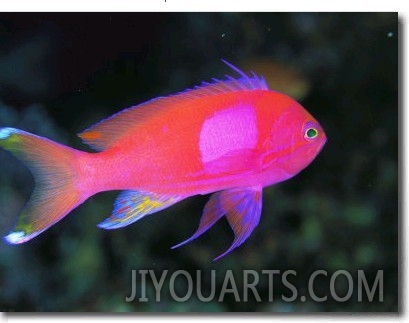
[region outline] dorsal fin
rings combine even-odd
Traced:
[[[213,79],[213,83],[203,82],[201,85],[167,97],[160,97],[130,108],[123,110],[104,120],[92,126],[78,135],[83,141],[97,151],[101,151],[111,147],[128,133],[133,130],[140,124],[142,124],[149,118],[155,115],[164,109],[168,109],[171,106],[185,106],[195,99],[213,95],[241,91],[264,90],[268,90],[267,84],[262,76],[258,76],[252,72],[250,77],[236,67],[224,60],[221,60],[227,65],[239,74],[241,77],[236,79],[226,74],[226,80]]]
[[[97,151],[101,151],[111,147],[129,132],[131,131],[140,124],[141,124],[151,116],[159,112],[159,110],[164,108],[171,102],[165,102],[166,98],[159,97],[139,105],[125,109],[94,125],[78,135],[83,141]]]

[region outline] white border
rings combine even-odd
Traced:
[[[8,322],[19,323],[34,322],[51,323],[56,321],[66,323],[74,321],[92,323],[98,323],[105,322],[109,323],[118,321],[136,323],[147,322],[158,323],[171,322],[204,323],[210,320],[216,322],[240,323],[259,322],[264,322],[268,323],[275,322],[296,322],[300,321],[319,322],[332,322],[336,321],[341,322],[349,321],[347,322],[374,322],[372,321],[382,322],[396,320],[397,316],[385,315],[377,315],[379,316],[367,315],[366,317],[359,315],[350,315],[347,317],[344,315],[307,315],[302,316],[298,315],[289,315],[273,313],[266,315],[249,314],[243,313],[227,315],[210,315],[207,317],[198,314],[194,315],[177,315],[170,313],[167,315],[118,315],[102,314],[93,317],[89,315],[68,315],[64,317],[63,315],[52,315],[40,317],[31,317],[28,315],[25,317],[8,317]]]
[[[400,70],[406,76],[408,71],[408,64],[404,63],[403,55],[408,53],[407,46],[408,40],[405,26],[407,10],[407,2],[395,0],[383,1],[376,0],[372,1],[364,0],[344,1],[340,2],[316,0],[292,0],[282,1],[260,0],[165,0],[142,0],[117,0],[113,1],[101,0],[97,1],[83,0],[73,0],[67,1],[57,0],[14,0],[12,1],[0,1],[0,12],[29,11],[39,12],[44,11],[88,11],[115,11],[220,11],[308,11],[312,12],[335,11],[399,11],[401,30],[405,39],[401,38],[400,44],[405,47],[400,48],[401,62],[404,67],[404,71]],[[87,315],[69,315],[65,317],[51,315],[19,316],[0,314],[0,322],[7,321],[16,323],[33,321],[42,322],[53,322],[57,320],[61,322],[69,322],[74,321],[90,323],[110,322],[118,320],[132,322],[158,322],[181,321],[200,323],[210,320],[236,323],[241,322],[246,323],[250,321],[287,321],[291,322],[304,321],[324,322],[345,321],[345,315],[312,315],[300,316],[301,312],[290,317],[278,314],[264,315],[240,315],[233,313],[229,317],[222,315],[203,317],[184,315],[177,316],[162,314],[151,316],[147,314],[118,316],[100,314],[95,316]],[[353,322],[364,321],[382,321],[396,320],[396,315],[363,315],[349,316],[347,320]],[[407,256],[403,253],[408,250],[407,245],[407,240],[404,236],[401,240],[402,268],[404,272],[399,278],[407,280]],[[409,124],[409,113],[404,111],[406,107],[400,107],[404,121],[400,130],[403,134],[404,143],[408,141],[408,132],[405,127]],[[400,295],[401,311],[407,309],[407,283],[403,281],[402,294]],[[409,232],[409,221],[405,220],[406,207],[402,207],[401,219],[403,227],[401,233],[404,235]],[[400,79],[405,87],[399,87],[403,91],[400,104],[405,105],[404,95],[409,90],[402,74]],[[408,150],[405,147],[403,156],[401,171],[405,167],[403,162],[408,161]],[[403,190],[401,197],[403,205],[408,199],[407,190]],[[407,181],[406,172],[401,182],[401,188],[406,187]],[[405,315],[401,315],[398,319],[403,320]],[[403,148],[403,144],[398,148]]]
[[[302,11],[318,12],[331,11],[345,11],[349,12],[360,11],[391,11],[396,12],[401,10],[406,6],[403,1],[397,0],[382,1],[378,0],[371,1],[365,0],[342,1],[302,0],[288,0],[284,1],[260,0],[113,0],[34,0],[20,0],[6,1],[2,0],[0,4],[0,11],[33,11],[37,12],[48,11],[100,11],[109,12],[132,11],[228,11],[246,11],[250,12],[265,11],[283,11],[287,12]]]

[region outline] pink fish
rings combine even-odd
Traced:
[[[254,74],[250,76],[224,61],[229,66],[240,74],[238,78],[227,77],[224,81],[216,80],[168,97],[160,97],[122,111],[79,134],[83,141],[98,152],[92,153],[79,151],[42,137],[12,128],[0,128],[0,146],[9,151],[26,163],[34,175],[36,186],[30,199],[18,219],[16,226],[5,238],[8,243],[17,244],[30,240],[63,218],[72,210],[96,193],[112,190],[121,190],[111,216],[98,225],[102,229],[114,229],[124,227],[150,214],[157,212],[193,195],[214,193],[206,205],[197,231],[187,240],[173,247],[178,247],[200,236],[225,215],[235,235],[232,245],[214,260],[219,259],[243,243],[259,223],[262,205],[262,188],[289,179],[298,173],[313,161],[326,142],[325,133],[317,121],[299,104],[288,96],[268,89],[264,78]]]

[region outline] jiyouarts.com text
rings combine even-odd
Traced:
[[[129,296],[125,297],[126,302],[146,302],[153,301],[160,302],[166,292],[174,301],[181,302],[188,301],[192,296],[203,302],[217,301],[222,303],[226,297],[234,297],[236,302],[246,302],[250,300],[260,302],[265,301],[272,302],[278,299],[287,302],[292,302],[298,300],[304,302],[308,300],[318,302],[324,302],[328,300],[334,300],[338,302],[344,302],[354,298],[356,301],[383,302],[383,291],[384,281],[383,270],[378,270],[375,278],[367,279],[363,270],[358,270],[354,272],[349,272],[345,270],[340,270],[330,273],[325,270],[317,270],[311,273],[303,286],[297,286],[294,279],[297,275],[297,271],[291,270],[282,271],[278,270],[244,270],[239,273],[229,270],[220,273],[215,270],[207,271],[198,270],[193,274],[184,270],[177,270],[173,272],[166,270],[159,272],[152,270],[146,269],[142,270],[132,270],[130,280],[131,291]],[[274,285],[280,286],[281,295],[274,292]],[[323,285],[327,287],[323,293]],[[268,293],[264,293],[267,287]],[[262,288],[264,292],[259,292]]]

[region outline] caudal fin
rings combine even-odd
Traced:
[[[0,128],[0,147],[11,152],[25,163],[31,171],[35,180],[35,187],[30,199],[20,215],[14,229],[4,238],[8,243],[17,244],[25,242],[35,237],[61,219],[66,215],[74,208],[83,202],[86,198],[78,189],[77,181],[75,173],[75,150],[47,139],[13,128]]]

